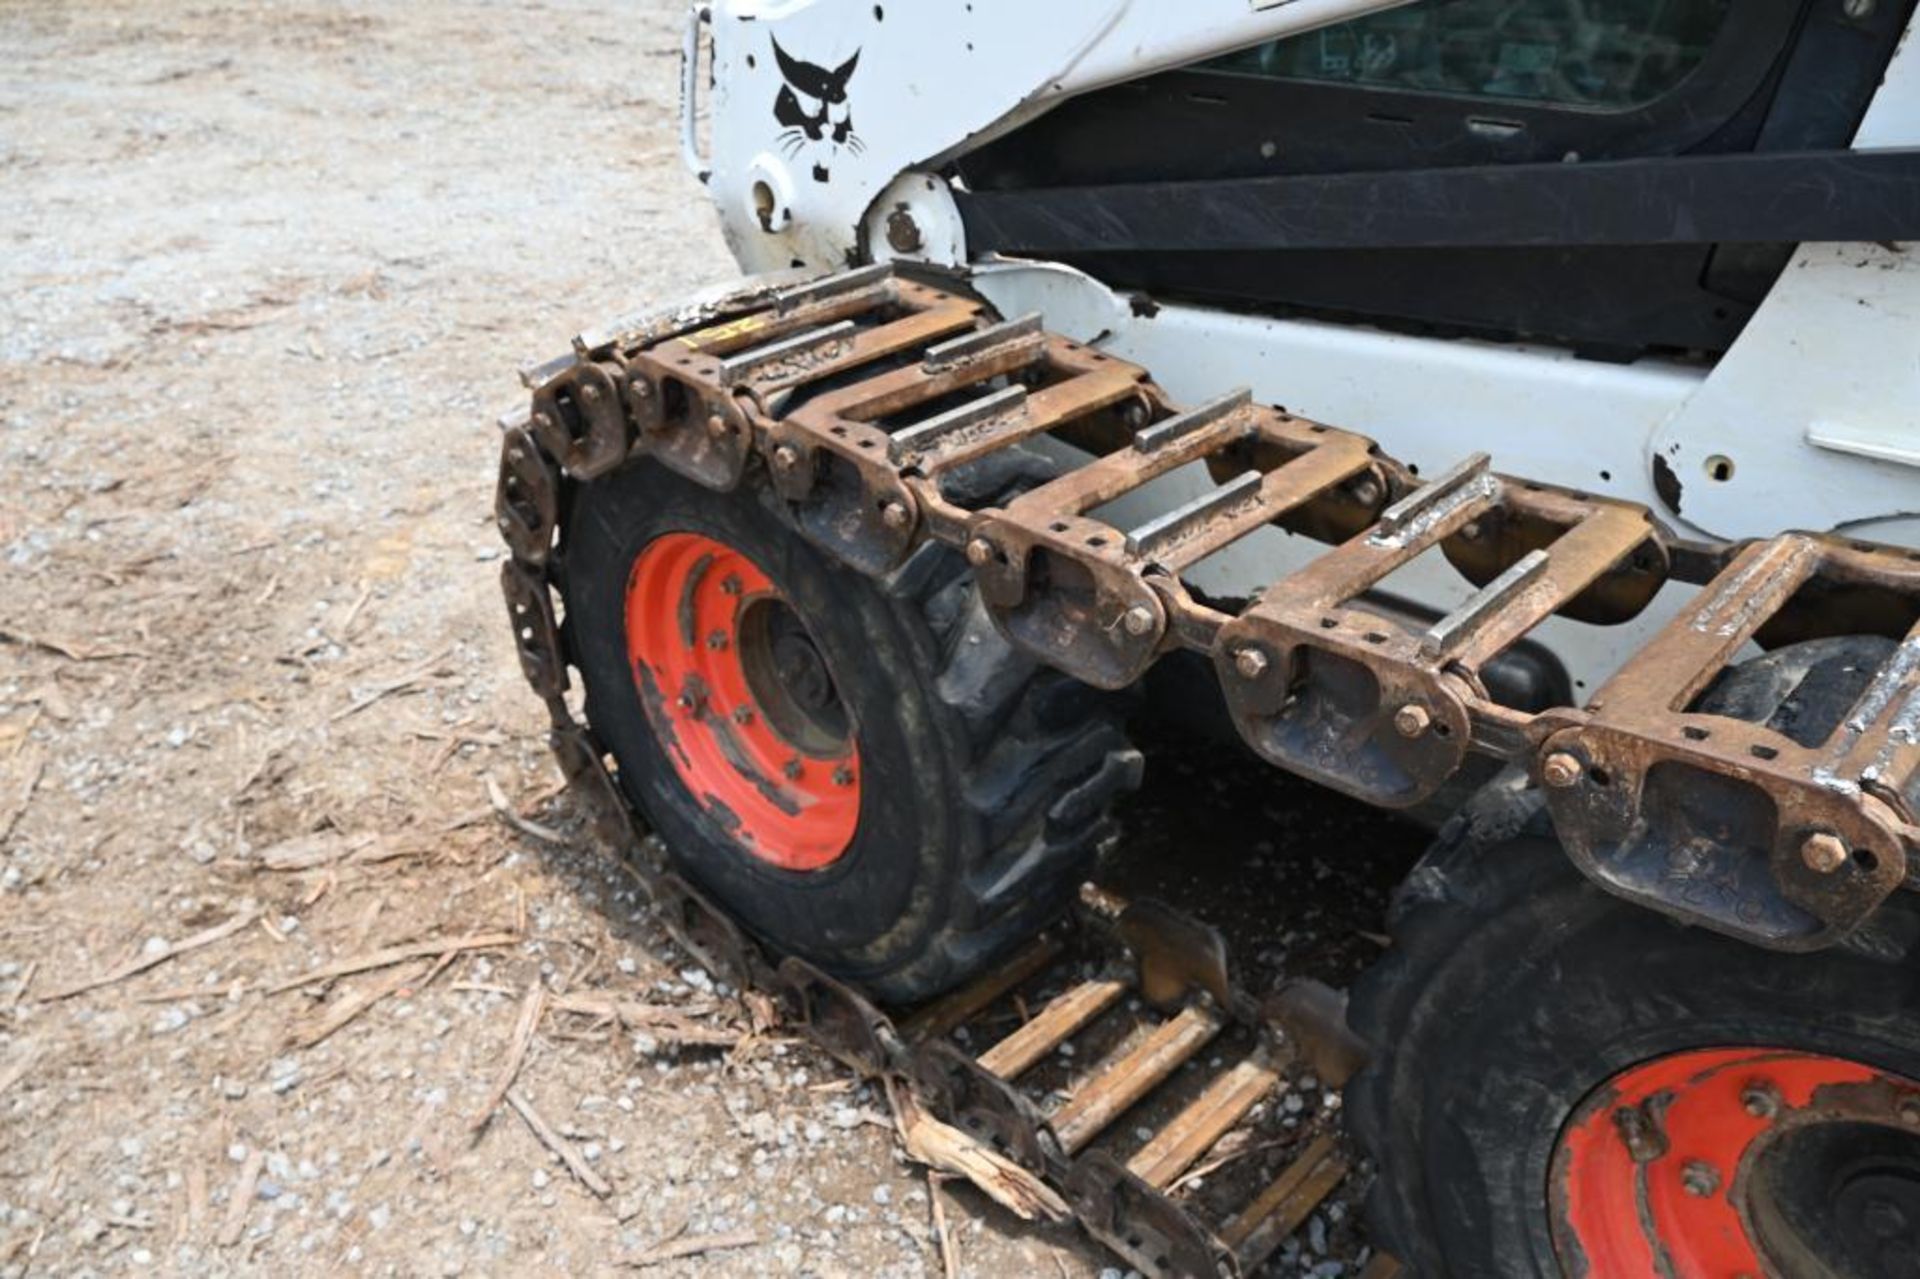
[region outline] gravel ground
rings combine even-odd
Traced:
[[[897,1156],[883,1102],[779,1028],[756,1028],[646,917],[625,874],[589,851],[555,778],[502,626],[490,510],[496,415],[516,398],[511,371],[593,320],[725,278],[732,263],[674,144],[677,3],[13,3],[0,8],[0,521],[0,1274],[93,1272],[495,1274],[595,1272],[651,1261],[651,1273],[917,1274],[942,1270],[924,1175]],[[1120,850],[1132,873],[1205,910],[1220,875],[1155,873],[1169,851],[1189,852],[1193,799],[1224,815],[1199,863],[1251,871],[1260,894],[1235,892],[1235,930],[1262,975],[1284,963],[1345,977],[1372,943],[1382,891],[1418,839],[1249,765],[1181,747],[1159,753]],[[1095,1275],[1110,1263],[1071,1231],[1025,1229],[963,1188],[945,1190],[963,1273]],[[520,1098],[609,1190],[602,1197],[552,1155],[515,1111],[487,1107],[531,990],[547,1002],[517,1078]],[[1343,1198],[1276,1270],[1340,1275],[1359,1250]],[[391,946],[407,957],[327,981],[303,977]],[[628,1029],[604,1015],[614,999],[652,1006],[655,1028]],[[1329,834],[1361,853],[1321,861]]]

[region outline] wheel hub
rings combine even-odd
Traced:
[[[1560,1135],[1548,1191],[1556,1251],[1566,1271],[1601,1276],[1663,1274],[1680,1279],[1729,1279],[1778,1274],[1820,1279],[1920,1279],[1920,1084],[1843,1058],[1776,1049],[1736,1048],[1687,1051],[1644,1062],[1612,1077],[1577,1108]]]
[[[628,577],[625,619],[629,660],[646,715],[674,770],[696,802],[751,856],[786,871],[817,871],[840,859],[851,842],[860,814],[860,763],[850,713],[840,698],[830,667],[799,616],[765,572],[745,554],[704,535],[682,532],[657,537],[639,552]]]

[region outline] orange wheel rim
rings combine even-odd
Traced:
[[[1578,1107],[1560,1134],[1548,1191],[1556,1253],[1565,1272],[1601,1279],[1668,1275],[1675,1279],[1749,1279],[1804,1272],[1795,1251],[1809,1246],[1788,1223],[1828,1212],[1824,1248],[1840,1239],[1849,1256],[1839,1273],[1902,1275],[1904,1269],[1881,1269],[1890,1257],[1913,1258],[1920,1247],[1920,1084],[1841,1057],[1769,1048],[1718,1048],[1682,1052],[1645,1062],[1615,1075]],[[1824,1145],[1850,1149],[1860,1156],[1811,1173],[1782,1171],[1793,1159],[1809,1160],[1825,1134]],[[1776,1183],[1823,1200],[1781,1210]]]
[[[845,854],[859,821],[861,768],[853,725],[824,660],[789,603],[765,572],[743,553],[702,534],[679,532],[657,537],[640,551],[629,574],[624,611],[628,657],[646,714],[677,775],[698,804],[752,857],[784,870],[804,872],[827,868]]]

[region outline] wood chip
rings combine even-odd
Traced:
[[[4,843],[11,835],[14,828],[26,811],[43,777],[46,766],[45,752],[37,747],[25,756],[16,757],[12,771],[20,778],[12,787],[13,795],[0,810],[0,843]]]
[[[614,1019],[629,1029],[643,1031],[657,1040],[685,1046],[735,1047],[746,1037],[740,1032],[695,1021],[694,1012],[708,1009],[647,1004],[637,1001],[620,999],[609,993],[581,992],[572,994],[550,996],[549,1006],[556,1011],[575,1013],[602,1019]]]
[[[327,866],[346,858],[375,843],[378,837],[370,833],[351,833],[336,831],[321,831],[295,837],[273,845],[259,853],[260,862],[265,869],[278,872],[297,872]]]
[[[74,643],[29,633],[12,627],[0,627],[0,642],[37,649],[75,661],[86,662],[124,658],[146,657],[144,653],[123,649],[89,649]]]
[[[760,1241],[759,1236],[750,1229],[717,1234],[671,1238],[655,1245],[625,1263],[631,1267],[644,1268],[711,1252],[735,1249],[757,1245]]]
[[[244,1232],[247,1216],[258,1187],[258,1182],[266,1160],[265,1149],[256,1148],[248,1155],[233,1189],[222,1226],[217,1237],[217,1243],[223,1247],[231,1247],[239,1242]]]
[[[470,1132],[476,1136],[484,1129],[516,1080],[546,1007],[547,995],[545,989],[536,982],[527,991],[509,1043],[506,1056],[483,1105],[469,1123]]]
[[[325,1008],[316,1016],[306,1019],[293,1030],[289,1037],[291,1046],[303,1049],[310,1048],[322,1042],[378,1003],[401,990],[431,971],[430,965],[399,968],[378,982],[361,990],[349,992]]]
[[[447,938],[385,948],[328,964],[268,988],[267,995],[279,994],[305,985],[384,967],[423,957],[443,955],[447,953],[511,945],[520,940],[519,935],[505,932],[493,932],[457,938]]]
[[[517,1088],[509,1088],[504,1099],[521,1117],[538,1140],[561,1158],[573,1175],[594,1194],[601,1198],[610,1197],[613,1187],[596,1173],[572,1144],[552,1129]]]
[[[134,976],[179,956],[215,943],[248,927],[259,917],[259,910],[253,909],[241,913],[222,923],[151,953],[145,953],[105,973],[77,984],[40,997],[39,1003],[57,1002]]]
[[[948,1279],[957,1279],[960,1273],[956,1247],[948,1222],[944,1206],[943,1179],[929,1168],[927,1175],[927,1184],[932,1224],[938,1241],[943,1270]]]
[[[888,1080],[887,1093],[893,1107],[896,1125],[907,1155],[915,1161],[967,1179],[988,1196],[1026,1221],[1061,1222],[1070,1215],[1064,1200],[1030,1172],[963,1131],[931,1117],[904,1089],[897,1089]]]
[[[338,722],[370,707],[386,697],[406,690],[423,680],[432,677],[440,667],[444,665],[452,655],[452,650],[448,649],[399,677],[374,687],[330,717],[330,722]]]

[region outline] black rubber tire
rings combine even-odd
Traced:
[[[875,581],[819,552],[795,532],[764,485],[751,481],[732,495],[720,496],[644,461],[578,490],[562,545],[566,633],[585,686],[587,721],[617,762],[621,785],[685,874],[779,951],[798,955],[890,1002],[922,999],[962,980],[1050,920],[1086,876],[1110,827],[1109,804],[1138,783],[1143,762],[1119,727],[1115,700],[1031,661],[1008,646],[982,610],[962,557],[940,545],[926,544],[885,581]],[[747,554],[773,579],[811,634],[856,725],[863,767],[859,824],[847,852],[828,867],[805,874],[780,870],[748,854],[690,795],[666,759],[644,715],[626,659],[623,592],[634,557],[654,536],[680,530],[707,534]],[[989,495],[1009,492],[1044,477],[1042,459],[1025,453],[967,478]]]
[[[1537,794],[1511,775],[1488,788],[1448,824],[1397,894],[1390,920],[1393,948],[1355,984],[1348,1019],[1373,1053],[1346,1093],[1348,1129],[1377,1166],[1367,1208],[1370,1237],[1422,1276],[1558,1276],[1546,1200],[1549,1163],[1563,1123],[1592,1089],[1627,1066],[1672,1052],[1712,1046],[1768,1045],[1841,1055],[1918,1079],[1920,1068],[1920,900],[1900,892],[1844,944],[1814,955],[1781,955],[1679,923],[1605,894],[1578,873],[1555,841]],[[1835,680],[1859,687],[1890,643],[1818,640],[1751,663],[1715,689],[1701,709],[1790,726],[1837,718],[1853,698]],[[1781,678],[1782,669],[1828,673],[1808,679]],[[1835,644],[1856,646],[1840,661]]]

